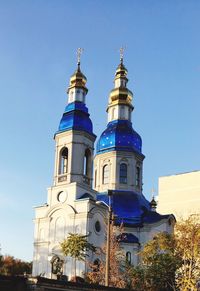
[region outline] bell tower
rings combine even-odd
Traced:
[[[107,127],[101,135],[97,143],[97,153],[94,162],[94,187],[96,191],[105,192],[109,189],[114,190],[118,190],[133,191],[140,194],[142,193],[142,171],[144,155],[142,153],[142,140],[139,134],[133,129],[131,119],[132,112],[134,108],[132,104],[133,94],[127,87],[128,80],[127,75],[128,72],[123,62],[123,48],[120,51],[120,63],[116,69],[114,81],[114,87],[110,92],[107,110],[108,116],[108,122]]]
[[[68,104],[66,107],[60,122],[58,130],[54,136],[56,144],[54,178],[54,186],[65,185],[75,182],[90,188],[92,185],[92,167],[94,143],[96,137],[93,132],[93,128],[91,120],[89,116],[88,110],[85,104],[85,100],[88,90],[86,87],[86,83],[87,79],[81,71],[80,66],[80,57],[81,49],[78,49],[78,58],[77,69],[71,77],[69,86],[67,91],[68,97]]]
[[[46,203],[35,208],[34,252],[33,265],[33,276],[45,273],[45,276],[49,278],[56,278],[53,268],[53,261],[59,259],[62,264],[62,273],[72,276],[72,270],[73,262],[71,258],[64,258],[60,248],[60,242],[64,240],[70,233],[81,233],[85,235],[89,233],[89,219],[88,213],[93,206],[94,209],[94,202],[96,198],[96,193],[92,188],[92,178],[93,158],[94,142],[96,138],[93,132],[92,122],[86,106],[85,101],[88,90],[86,86],[87,79],[81,71],[80,60],[81,48],[78,51],[78,59],[77,68],[71,77],[69,86],[67,90],[68,97],[68,101],[61,119],[59,125],[58,129],[54,136],[55,142],[55,159],[53,185],[47,189],[47,203]],[[79,263],[79,276],[85,269],[84,263]]]

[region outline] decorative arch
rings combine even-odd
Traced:
[[[68,172],[68,149],[69,148],[65,147],[60,150],[59,165],[59,173],[60,175],[65,174]]]

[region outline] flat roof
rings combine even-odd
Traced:
[[[171,174],[163,176],[158,177],[161,178],[173,176],[183,175],[187,174],[198,173],[199,172],[200,174],[200,170],[195,170],[186,172],[179,173]]]

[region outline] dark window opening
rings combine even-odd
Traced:
[[[136,186],[138,186],[139,188],[140,184],[140,167],[138,166],[136,166]]]
[[[126,252],[126,261],[130,266],[131,262],[131,252]]]
[[[123,184],[127,184],[127,165],[125,163],[121,163],[123,164],[120,164],[120,183]]]
[[[60,163],[59,170],[59,174],[64,174],[68,172],[68,150],[69,149],[65,148],[61,151],[60,158]]]
[[[103,168],[103,184],[108,184],[109,180],[109,166],[106,164]]]
[[[91,167],[91,153],[89,149],[86,149],[84,157],[84,176],[89,177],[90,177]]]

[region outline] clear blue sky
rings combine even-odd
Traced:
[[[144,194],[149,198],[152,186],[157,189],[158,177],[160,176],[200,169],[200,42],[200,1],[178,1],[103,0],[99,1],[91,0],[78,1],[66,0],[0,0],[0,130],[1,134],[0,163],[0,240],[2,252],[23,259],[32,260],[34,206],[46,203],[46,188],[52,185],[54,161],[54,143],[53,136],[57,128],[66,103],[66,95],[65,90],[68,85],[70,76],[76,68],[76,57],[75,52],[78,47],[84,48],[81,67],[88,79],[87,105],[93,120],[94,130],[98,137],[106,125],[106,108],[109,92],[112,88],[114,73],[119,61],[119,47],[124,44],[127,48],[125,55],[125,64],[129,72],[129,87],[134,93],[133,127],[143,138],[143,152],[146,156],[144,163]]]

